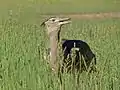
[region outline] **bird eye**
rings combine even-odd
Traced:
[[[53,23],[55,20],[56,19],[52,19]]]

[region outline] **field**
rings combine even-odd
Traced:
[[[13,0],[9,1],[5,0],[3,1],[1,0],[0,3],[0,90],[59,90],[61,86],[56,75],[54,77],[50,70],[49,66],[43,58],[43,55],[48,45],[48,38],[46,35],[45,28],[39,26],[46,18],[46,14],[48,17],[55,14],[57,15],[64,14],[69,16],[71,13],[74,14],[94,13],[103,12],[120,12],[120,0],[88,0],[90,1],[84,0],[58,0],[60,1],[54,0],[44,0],[46,1],[40,0]],[[120,90],[120,32],[120,18],[94,18],[90,19],[82,18],[84,19],[79,18],[71,17],[72,23],[62,28],[61,37],[69,39],[78,39],[86,41],[90,46],[93,51],[97,57],[97,71],[99,72],[89,74],[84,72],[79,76],[80,83],[78,87],[76,87],[76,82],[71,74],[65,74],[62,76],[65,90]]]

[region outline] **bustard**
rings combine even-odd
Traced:
[[[61,26],[67,24],[71,22],[70,19],[71,18],[65,18],[54,17],[50,18],[45,21],[40,25],[45,26],[46,26],[47,30],[47,33],[49,37],[50,41],[50,62],[49,62],[51,67],[54,72],[57,72],[59,67],[58,65],[57,56],[57,50],[59,38],[59,34],[61,29]]]
[[[74,62],[78,71],[80,68],[80,56],[84,56],[83,57],[86,64],[86,66],[83,64],[82,63],[82,67],[86,67],[86,70],[89,68],[90,64],[94,58],[94,64],[96,64],[96,59],[95,55],[91,50],[88,44],[85,42],[81,40],[69,40],[66,39],[62,40],[62,47],[64,59],[63,58],[62,72],[65,70],[63,70],[65,66],[66,68],[66,64],[68,63],[66,60],[68,56],[70,61],[72,57],[71,56],[71,51],[73,48],[77,48],[77,50],[75,50],[76,54],[75,52],[76,56],[76,60]],[[60,37],[61,26],[67,24],[71,22],[70,19],[71,18],[62,18],[56,17],[52,17],[48,19],[41,24],[41,25],[46,26],[48,35],[50,39],[50,48],[48,49],[50,52],[50,63],[52,70],[57,71],[58,69],[58,63],[56,59],[57,59],[57,50],[58,44]],[[71,60],[70,62],[72,62]],[[70,67],[69,69],[71,69]]]

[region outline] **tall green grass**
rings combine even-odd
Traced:
[[[39,15],[41,14],[54,13],[71,13],[76,12],[74,13],[84,12],[115,11],[119,11],[119,4],[120,4],[118,0],[102,0],[98,3],[94,0],[89,1],[83,0],[77,1],[79,0],[71,1],[73,0],[68,1],[58,0],[60,1],[52,0],[51,1],[45,0],[46,1],[38,0],[13,0],[9,1],[5,0],[0,2],[0,59],[0,90],[59,90],[61,86],[57,76],[52,75],[49,66],[46,62],[43,57],[44,52],[48,45],[48,38],[46,35],[45,28],[39,26],[41,22],[45,19]],[[120,90],[120,52],[120,29],[119,22],[120,24],[120,19],[111,19],[77,20],[72,17],[72,24],[63,27],[61,34],[62,38],[71,39],[80,39],[86,41],[90,46],[93,51],[96,55],[97,59],[97,72],[95,73],[88,74],[85,72],[81,73],[79,77],[80,83],[77,87],[76,82],[74,76],[70,74],[66,74],[66,73],[62,75],[63,83],[65,90],[76,90],[74,89],[83,90]],[[117,2],[118,3],[114,3],[114,1]]]
[[[0,10],[1,14],[0,15],[3,19],[4,16],[6,18],[8,14],[11,9],[13,14],[14,12],[14,15],[19,17],[21,19],[19,20],[28,21],[28,23],[30,19],[34,20],[35,17],[40,17],[40,14],[54,14],[58,13],[56,14],[67,13],[79,13],[96,12],[115,12],[120,11],[120,1],[118,0],[88,0],[90,1],[86,0],[73,0],[75,1],[71,0],[9,0],[11,1],[7,0],[1,0],[0,3]]]
[[[47,46],[46,45],[48,39],[46,35],[45,29],[39,26],[39,23],[35,24],[23,24],[18,21],[19,20],[12,18],[14,17],[10,17],[7,19],[2,21],[0,25],[0,90],[57,90],[60,88],[60,84],[58,79],[57,76],[52,75],[49,66],[46,62],[43,57],[43,53],[44,53]],[[65,26],[62,28],[62,38],[71,39],[80,39],[86,41],[90,46],[97,57],[97,70],[99,70],[95,73],[88,74],[85,72],[81,73],[79,78],[80,82],[79,86],[77,88],[75,79],[71,74],[63,74],[62,77],[64,85],[65,90],[75,90],[76,87],[78,90],[82,89],[83,90],[119,90],[120,88],[120,71],[119,73],[120,67],[120,60],[119,62],[120,56],[119,57],[120,51],[119,52],[120,40],[119,42],[120,35],[120,29],[119,22],[120,24],[120,19],[113,19],[91,20],[77,20],[73,19],[73,21],[71,25]]]

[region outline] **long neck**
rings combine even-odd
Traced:
[[[50,40],[50,46],[51,52],[50,59],[50,63],[53,70],[57,71],[58,67],[57,58],[57,51],[58,37],[58,32],[57,31],[53,31],[49,34]]]

